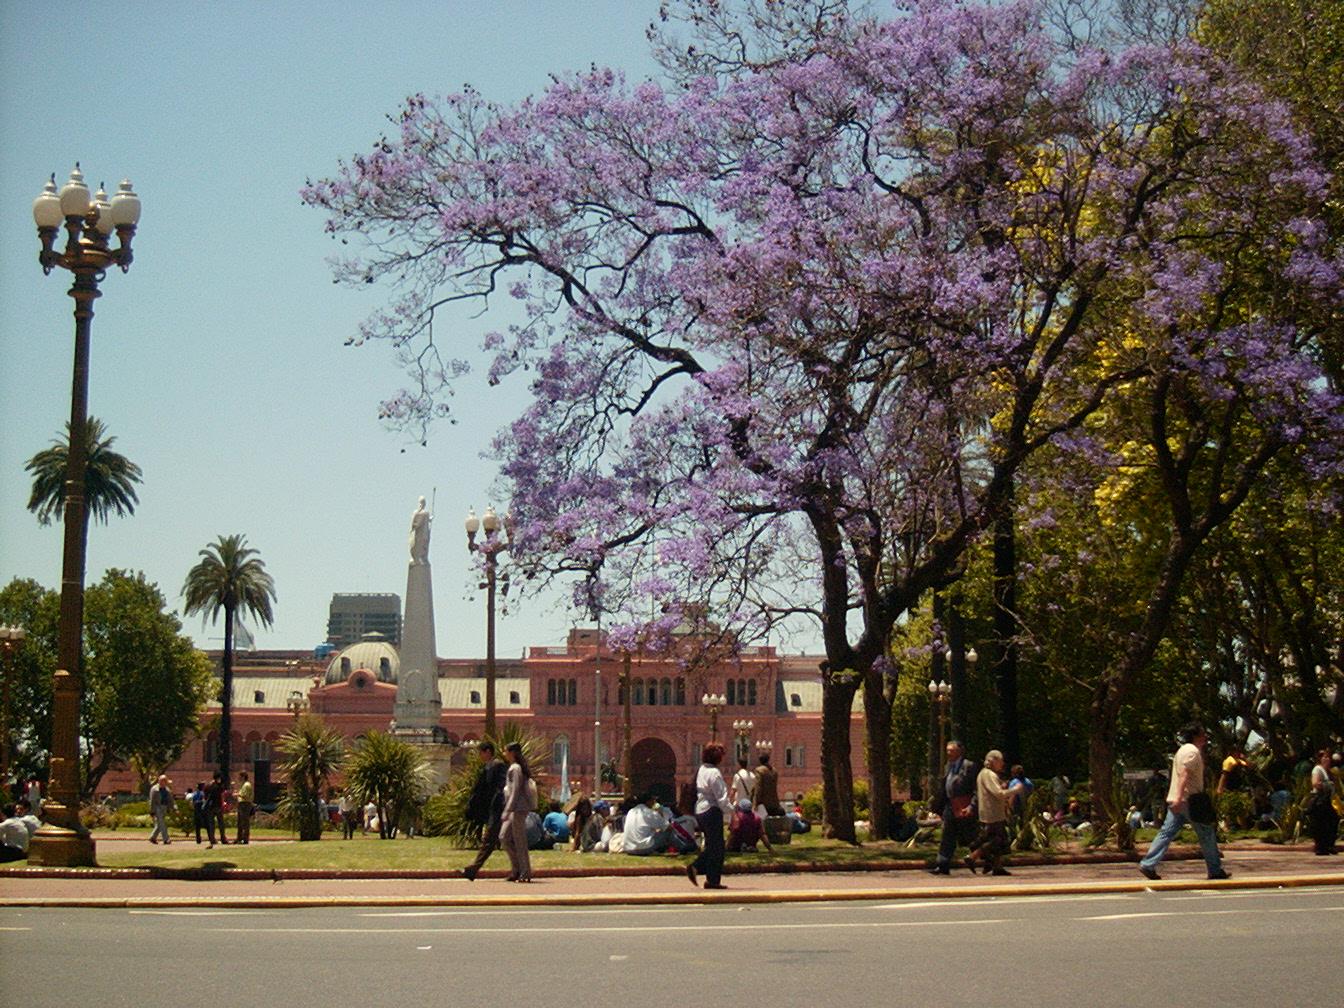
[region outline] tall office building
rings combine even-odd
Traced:
[[[402,626],[401,597],[394,593],[338,593],[333,595],[330,605],[327,640],[338,647],[346,647],[358,641],[367,633],[374,632],[381,634],[395,647],[400,647]]]

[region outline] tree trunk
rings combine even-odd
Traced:
[[[870,838],[874,840],[887,839],[888,811],[891,805],[891,751],[893,691],[887,691],[883,673],[870,667],[864,678],[865,721],[870,800],[869,805]]]
[[[949,650],[948,679],[951,689],[950,717],[951,733],[948,739],[956,739],[969,749],[970,744],[967,740],[968,722],[967,718],[968,702],[968,687],[966,673],[966,647],[963,617],[961,611],[961,595],[958,589],[946,599],[946,625]]]
[[[230,781],[231,743],[231,709],[233,673],[233,632],[234,608],[225,605],[225,617],[221,703],[219,759],[219,767],[224,787],[228,788]]]
[[[834,671],[826,670],[823,674],[822,742],[821,762],[825,824],[823,832],[826,837],[852,842],[856,841],[853,822],[853,782],[851,761],[851,712],[859,681],[852,675],[837,675]]]
[[[1010,767],[1021,758],[1018,706],[1016,591],[1015,512],[1012,491],[1006,495],[1004,507],[995,521],[993,551],[993,626],[995,642],[994,666],[993,670],[998,702],[998,742]]]

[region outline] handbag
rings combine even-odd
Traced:
[[[1216,821],[1216,812],[1212,799],[1207,792],[1197,792],[1189,795],[1187,801],[1188,815],[1193,822],[1206,825],[1213,825]]]
[[[971,795],[953,796],[949,799],[952,815],[955,819],[968,819],[972,817],[973,813],[973,800]]]

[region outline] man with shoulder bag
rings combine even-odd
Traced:
[[[942,835],[936,864],[931,873],[937,875],[950,875],[957,846],[969,846],[977,830],[976,787],[979,768],[974,762],[964,757],[964,749],[960,741],[952,740],[946,746],[947,763],[944,777],[932,790],[929,810],[942,817]]]
[[[1215,880],[1231,878],[1222,866],[1216,838],[1216,814],[1212,800],[1205,790],[1203,753],[1208,739],[1205,729],[1198,723],[1193,723],[1181,729],[1179,736],[1182,742],[1173,759],[1170,785],[1167,796],[1167,810],[1164,823],[1139,865],[1140,874],[1151,880],[1161,879],[1156,869],[1171,842],[1187,822],[1191,824],[1200,843],[1209,879]]]

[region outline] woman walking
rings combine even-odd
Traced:
[[[531,773],[520,743],[511,741],[505,747],[505,756],[508,763],[500,830],[501,842],[510,860],[511,870],[508,881],[532,882],[526,828],[528,813],[535,809],[532,797]]]
[[[704,848],[698,857],[686,869],[688,878],[693,885],[698,884],[697,872],[705,875],[705,889],[725,889],[720,880],[724,861],[724,837],[723,828],[725,817],[731,810],[727,793],[727,785],[718,767],[725,753],[724,747],[712,742],[702,750],[702,763],[697,774],[695,812],[699,828],[704,837]]]
[[[1330,775],[1331,755],[1329,749],[1320,749],[1317,754],[1317,765],[1312,769],[1310,800],[1307,815],[1316,856],[1336,855],[1340,819],[1332,804],[1334,785]]]

